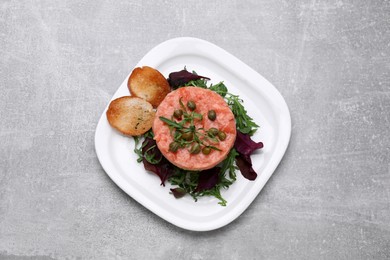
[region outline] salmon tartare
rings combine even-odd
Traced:
[[[155,140],[158,148],[167,160],[178,167],[186,170],[199,171],[212,168],[224,160],[233,146],[236,138],[236,125],[234,116],[231,110],[223,98],[218,94],[210,90],[197,87],[183,87],[169,93],[157,108],[156,115],[152,126]]]

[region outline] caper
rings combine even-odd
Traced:
[[[219,132],[220,131],[216,128],[211,128],[208,130],[208,134],[211,138],[212,137],[216,136]]]
[[[191,141],[193,138],[193,133],[191,132],[184,132],[182,135],[182,139],[184,139],[186,141]]]
[[[196,109],[196,105],[194,101],[191,100],[187,102],[187,107],[192,111]]]
[[[179,149],[180,145],[178,142],[171,142],[169,145],[169,151],[174,152],[175,152]]]
[[[225,133],[221,131],[219,131],[218,136],[218,138],[222,141],[224,141],[226,138],[226,133]]]
[[[202,149],[202,153],[206,155],[210,154],[211,150],[211,148],[206,146]]]
[[[180,109],[178,109],[174,111],[173,116],[178,119],[182,119],[181,118],[183,114],[183,111]]]
[[[216,118],[216,114],[215,110],[209,110],[208,113],[208,118],[212,121],[214,121]]]
[[[201,147],[200,147],[199,143],[196,143],[191,147],[189,152],[192,154],[197,154],[201,151]]]

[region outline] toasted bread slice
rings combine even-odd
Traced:
[[[151,104],[145,100],[141,98],[129,96],[124,96],[114,100],[110,103],[109,107],[106,113],[109,124],[114,128],[126,135],[135,136],[143,134],[149,130],[152,126],[155,115],[155,112]]]
[[[138,67],[133,70],[129,78],[128,83],[128,87],[130,92],[132,96],[136,96],[144,99],[153,105],[154,108],[156,108],[170,91],[170,86],[168,82],[164,76],[157,70],[153,68],[146,66]]]

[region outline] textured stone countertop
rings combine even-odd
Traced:
[[[283,1],[91,1],[23,1],[5,0],[0,3],[0,259],[386,259],[390,258],[390,10],[390,1],[317,1],[313,0]],[[101,167],[95,153],[94,136],[99,117],[115,91],[140,59],[153,47],[166,40],[183,36],[192,36],[212,42],[236,56],[270,81],[283,95],[290,109],[292,120],[292,134],[289,147],[282,161],[264,188],[246,211],[236,220],[223,228],[208,232],[192,232],[181,229],[163,220],[142,206],[114,184]]]

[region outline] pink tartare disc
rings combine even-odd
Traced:
[[[198,171],[212,168],[224,160],[234,144],[236,137],[236,127],[234,115],[223,98],[218,94],[210,90],[197,87],[183,87],[169,93],[157,108],[156,116],[153,123],[153,127],[154,138],[160,151],[161,151],[165,158],[178,167],[187,170]],[[175,109],[181,109],[180,100],[185,105],[190,101],[195,101],[196,107],[195,112],[203,116],[203,120],[194,120],[196,129],[205,129],[200,131],[206,131],[211,128],[215,128],[226,133],[226,139],[212,144],[212,145],[220,150],[212,150],[207,156],[201,152],[197,154],[191,154],[187,148],[181,148],[174,152],[169,150],[170,143],[174,141],[173,133],[167,124],[159,118],[164,117],[179,122],[181,121],[172,117]],[[208,118],[208,112],[214,110],[217,118],[213,121]]]

